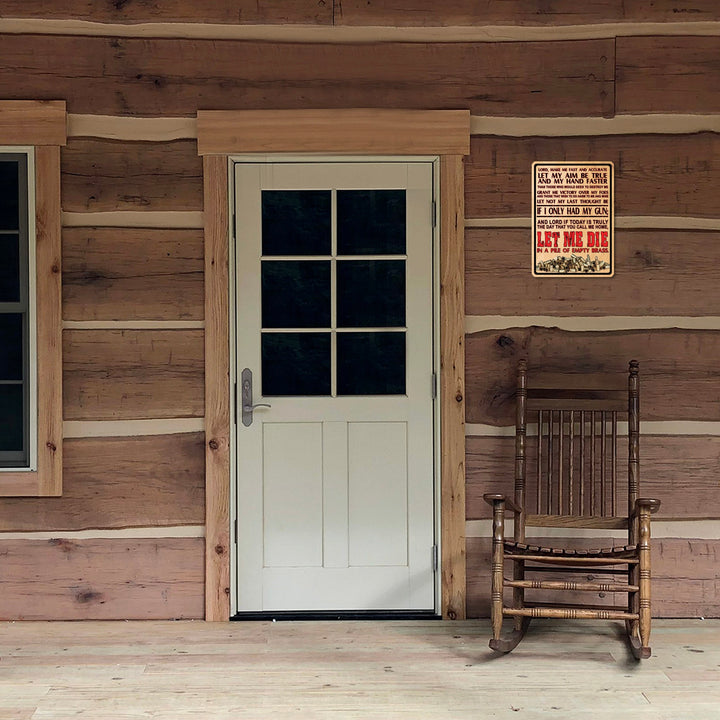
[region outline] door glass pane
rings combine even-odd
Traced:
[[[262,396],[272,396],[329,395],[331,382],[331,345],[329,332],[309,332],[307,333],[263,333],[262,338]]]
[[[262,254],[266,256],[279,255],[329,255],[331,250],[331,192],[327,190],[268,190],[262,192]]]
[[[354,260],[352,261],[338,261],[337,298],[338,327],[405,327],[405,260]]]
[[[22,384],[12,385],[0,385],[0,451],[23,451],[23,427],[24,423],[23,406],[24,393]]]
[[[19,191],[18,166],[17,161],[0,161],[0,230],[19,230]]]
[[[406,390],[406,337],[404,332],[355,332],[337,334],[337,395],[388,395],[405,394]]]
[[[0,381],[13,380],[22,380],[23,353],[23,343],[22,314],[14,313],[10,314],[0,314]]]
[[[330,327],[330,317],[331,278],[329,261],[296,261],[262,261],[262,327],[267,328],[283,328]]]
[[[9,235],[0,235],[0,302],[20,302],[20,279],[19,256],[19,236],[14,234]]]
[[[343,255],[372,254],[406,254],[406,197],[405,190],[342,190],[337,192],[337,234],[338,254]]]

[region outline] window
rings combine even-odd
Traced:
[[[34,270],[34,218],[28,212],[29,203],[34,193],[33,154],[32,149],[3,148],[0,152],[0,468],[37,468],[34,419],[36,414],[34,285],[30,280]]]
[[[61,494],[62,454],[61,260],[60,223],[60,145],[65,145],[66,121],[64,102],[0,101],[0,496],[45,496]]]

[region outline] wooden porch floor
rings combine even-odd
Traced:
[[[620,623],[578,623],[571,626],[536,619],[525,640],[512,655],[497,658],[487,647],[489,622],[294,622],[290,623],[114,622],[0,623],[0,720],[90,718],[94,720],[187,719],[231,720],[263,718],[336,719],[524,719],[544,718],[700,720],[720,718],[720,620],[656,620],[653,630],[653,658],[640,664],[631,660],[620,637]]]

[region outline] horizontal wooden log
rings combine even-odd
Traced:
[[[720,617],[720,577],[717,570],[720,559],[720,540],[676,539],[657,539],[652,541],[652,573],[653,617]]]
[[[527,229],[472,229],[466,230],[465,261],[466,313],[472,315],[653,316],[713,316],[718,313],[714,290],[720,285],[720,232],[621,230],[616,233],[615,250],[616,278],[530,277],[531,230]]]
[[[720,217],[720,201],[716,189],[720,181],[720,133],[699,133],[688,135],[621,135],[597,137],[541,138],[472,137],[471,156],[466,161],[466,218],[518,217],[531,215],[532,162],[537,161],[612,161],[615,166],[615,212],[619,215],[647,215],[654,216],[687,215],[693,217]]]
[[[96,38],[60,36],[7,35],[2,38],[3,65],[0,69],[0,95],[38,99],[66,98],[68,112],[133,116],[193,116],[197,110],[362,107],[421,109],[469,109],[472,113],[486,115],[611,116],[614,106],[614,39],[577,41],[507,43],[375,44],[318,44],[196,40]]]
[[[690,518],[720,518],[720,496],[718,492],[717,459],[720,454],[720,436],[646,436],[640,438],[640,479],[642,496],[659,498],[663,501],[660,510],[652,520]],[[491,518],[491,509],[483,500],[483,493],[499,492],[513,498],[514,456],[514,437],[467,437],[466,466],[467,470],[466,509],[468,519]],[[618,473],[627,475],[627,439],[621,436],[618,440]]]
[[[377,3],[365,0],[335,0],[335,25],[448,26],[479,25],[485,24],[547,26],[632,21],[660,22],[684,20],[720,20],[720,10],[714,0],[686,0],[680,3],[673,0],[661,0],[650,3],[639,0],[602,0],[590,3],[578,3],[571,0],[554,0],[551,11],[542,10],[536,0],[504,0],[479,3],[475,0],[450,0],[440,3],[435,0],[383,0]]]
[[[0,540],[0,554],[2,561],[3,592],[0,596],[0,618],[4,620],[158,619],[185,619],[203,617],[203,602],[204,542],[202,538],[136,539],[131,540],[109,539],[68,540],[59,537],[51,540]]]
[[[194,320],[203,318],[203,236],[201,230],[180,230],[113,228],[64,228],[63,233],[63,319],[77,321],[118,320]]]
[[[720,85],[720,45],[716,37],[618,37],[617,42],[617,56],[616,77],[617,89],[616,112],[620,114],[649,112],[710,113],[720,112],[720,99],[717,89]]]
[[[4,145],[65,145],[67,136],[66,123],[66,109],[64,101],[0,100],[0,136]]]
[[[665,538],[651,540],[652,570],[652,616],[657,617],[720,617],[720,581],[717,574],[717,564],[720,560],[720,540],[703,540],[679,538]],[[491,538],[469,538],[467,542],[468,562],[468,617],[488,617],[490,613],[490,578]],[[549,599],[555,602],[589,602],[593,595],[585,593],[534,591],[532,598],[539,601]],[[626,596],[606,594],[600,601],[621,606]],[[590,577],[580,576],[596,582],[613,582],[613,576],[602,576],[600,569]],[[584,543],[599,543],[598,539],[583,539]],[[577,573],[573,577],[568,575],[568,579],[580,580]],[[561,579],[557,574],[553,574],[552,580]],[[539,574],[532,574],[533,578],[539,578]],[[509,593],[506,597],[506,603],[510,601]]]
[[[517,361],[523,357],[529,360],[529,383],[532,384],[532,374],[535,370],[572,376],[592,373],[624,374],[631,358],[640,361],[641,420],[720,420],[720,369],[716,360],[720,353],[720,333],[709,330],[680,330],[676,329],[614,332],[570,332],[549,328],[531,327],[482,332],[466,336],[466,421],[473,423],[486,423],[496,425],[514,425],[515,380]]]
[[[170,211],[175,210],[189,211],[202,209],[202,164],[197,152],[197,143],[193,140],[180,140],[158,143],[130,142],[76,138],[71,138],[61,155],[62,183],[62,206],[64,211],[77,212],[102,212],[122,210]]]
[[[37,531],[58,531],[139,527],[202,525],[204,521],[204,433],[132,437],[70,439],[64,442],[63,495],[57,498],[6,498],[0,501],[0,532]]]
[[[184,0],[163,0],[162,4],[154,0],[126,0],[107,2],[89,2],[85,0],[65,0],[61,3],[48,3],[43,0],[3,0],[2,18],[15,18],[75,19],[102,23],[134,23],[182,22],[189,23],[270,24],[301,23],[306,24],[332,24],[333,8],[331,0],[205,0],[201,3],[188,2]]]
[[[66,330],[63,334],[63,394],[64,420],[101,420],[188,417],[199,417],[204,415],[204,351],[203,330]]]

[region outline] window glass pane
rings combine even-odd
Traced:
[[[0,451],[23,451],[23,428],[24,424],[23,405],[24,394],[22,385],[0,385]]]
[[[23,315],[18,313],[11,314],[0,314],[0,381],[7,380],[23,380],[22,368],[23,364]]]
[[[294,327],[330,327],[330,261],[262,261],[262,324],[263,328]]]
[[[352,260],[354,261],[338,261],[337,296],[338,327],[405,327],[405,261]]]
[[[406,197],[405,190],[346,190],[337,192],[338,251],[339,255],[373,254],[405,254],[406,244]]]
[[[16,160],[9,161],[0,161],[0,229],[5,230],[19,230],[19,212],[18,165]]]
[[[20,278],[19,255],[19,236],[14,234],[9,235],[0,235],[0,302],[20,302]]]
[[[406,390],[406,337],[404,332],[360,332],[356,333],[337,333],[337,395],[388,395],[405,394]]]
[[[290,191],[284,190],[262,191],[262,255],[329,255],[331,250],[331,192],[327,190]]]
[[[311,333],[263,333],[262,338],[262,396],[272,396],[330,395],[331,379],[331,352],[330,333],[309,332]]]

